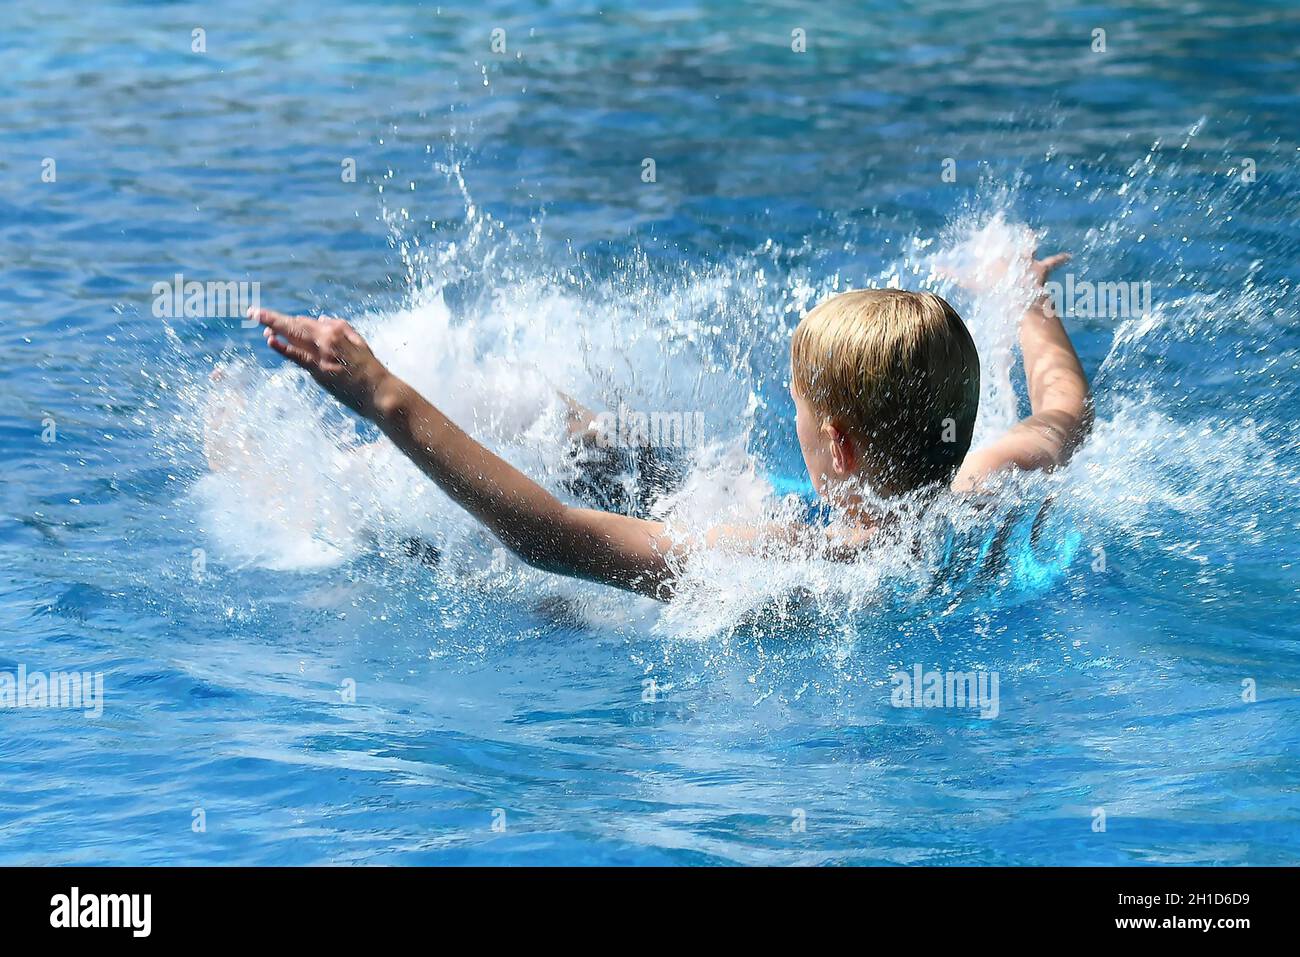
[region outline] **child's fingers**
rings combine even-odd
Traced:
[[[304,317],[293,317],[268,309],[250,309],[249,317],[266,327],[285,340],[300,346],[306,346],[314,343],[316,322]]]
[[[279,338],[268,329],[265,336],[267,343],[273,350],[301,366],[308,367],[312,362],[312,356],[304,350]]]
[[[1041,271],[1045,274],[1051,271],[1069,261],[1071,257],[1071,253],[1060,253],[1039,261],[1038,265]]]

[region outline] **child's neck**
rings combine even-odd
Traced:
[[[897,493],[881,492],[865,479],[858,478],[826,488],[824,495],[828,504],[850,524],[869,531],[873,531],[896,523],[904,512],[912,511],[915,503],[905,500],[903,495]],[[900,508],[891,507],[896,503]]]
[[[823,493],[827,503],[849,524],[866,529],[872,529],[879,525],[883,514],[874,497],[860,490],[862,486],[854,488],[857,483],[846,482],[827,487]]]

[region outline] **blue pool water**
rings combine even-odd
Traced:
[[[1300,660],[1297,656],[1297,304],[1300,12],[1287,2],[1115,3],[560,3],[33,3],[9,0],[0,37],[0,489],[0,673],[101,672],[104,709],[0,708],[0,863],[698,863],[1282,864],[1300,859]],[[1003,247],[1017,222],[1047,231],[1046,248],[1072,250],[1077,280],[1152,283],[1146,309],[1067,320],[1098,396],[1097,431],[1070,468],[1014,494],[1055,500],[1036,564],[961,588],[932,588],[885,555],[842,568],[703,555],[673,607],[543,576],[516,564],[383,447],[359,454],[351,425],[230,318],[155,316],[155,282],[258,281],[263,305],[347,315],[434,401],[555,486],[547,382],[590,402],[703,413],[706,430],[679,513],[686,522],[770,507],[762,474],[798,475],[784,350],[799,313],[835,288],[888,283],[944,290],[971,322],[987,366],[981,435],[1025,411],[1004,373],[1012,327],[998,302],[974,302],[930,274],[934,255]],[[997,717],[967,709],[892,707],[891,676],[914,668],[997,673]],[[205,427],[226,444],[224,465],[209,472]],[[407,555],[412,537],[440,549],[435,567]]]

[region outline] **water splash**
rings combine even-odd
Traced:
[[[691,469],[682,488],[661,502],[657,513],[685,534],[718,524],[781,521],[789,509],[768,481],[774,436],[793,425],[779,418],[789,334],[801,313],[826,296],[856,284],[929,289],[947,296],[965,316],[980,352],[983,374],[977,446],[1013,424],[1025,412],[1016,388],[1016,330],[1028,291],[1012,281],[995,282],[971,296],[950,278],[1027,254],[1040,238],[1015,219],[1015,187],[990,191],[982,205],[958,211],[938,239],[915,236],[901,253],[855,283],[838,270],[819,274],[817,253],[768,243],[751,253],[673,271],[636,252],[611,265],[549,254],[539,235],[514,233],[475,204],[458,163],[442,170],[464,203],[462,222],[419,224],[406,208],[384,212],[408,280],[403,304],[350,317],[386,363],[477,437],[561,495],[570,476],[560,391],[599,410],[620,406],[703,411],[709,440],[690,452]],[[280,570],[329,567],[375,552],[397,556],[413,538],[432,547],[445,580],[543,602],[561,596],[593,615],[635,599],[537,573],[516,561],[368,427],[358,430],[289,368],[265,368],[236,356],[219,382],[192,382],[185,400],[206,409],[208,455],[224,460],[194,490],[217,546],[246,564]],[[1225,535],[1260,538],[1258,520],[1240,521],[1281,479],[1295,483],[1295,472],[1267,448],[1255,427],[1208,418],[1179,425],[1169,418],[1148,374],[1129,375],[1146,348],[1190,324],[1258,319],[1272,307],[1268,290],[1247,285],[1226,303],[1222,292],[1195,292],[1114,324],[1112,345],[1097,375],[1100,414],[1093,439],[1066,469],[1005,484],[1001,514],[1054,499],[1056,550],[1001,577],[1001,594],[1029,598],[1072,574],[1100,551],[1162,538],[1164,555],[1199,562],[1201,543],[1173,537],[1160,524],[1161,511],[1232,518],[1216,524]],[[677,600],[654,620],[660,633],[689,639],[790,624],[834,641],[893,607],[913,634],[957,613],[978,618],[998,581],[980,598],[935,592],[941,556],[915,543],[942,536],[918,524],[913,534],[847,564],[796,554],[776,559],[719,550],[698,554],[684,570]],[[1118,187],[1129,213],[1090,238],[1143,228],[1134,210],[1162,172],[1150,160]],[[988,521],[951,501],[926,520],[965,532]],[[1223,474],[1257,476],[1228,486]]]

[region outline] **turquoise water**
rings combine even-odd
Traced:
[[[1300,13],[1284,3],[1025,4],[589,4],[233,3],[7,3],[0,43],[0,396],[0,673],[101,672],[104,709],[0,708],[0,863],[396,863],[1295,863],[1300,852],[1297,584],[1297,229]],[[344,314],[437,403],[555,488],[561,476],[545,397],[553,384],[592,404],[703,413],[707,433],[676,515],[686,523],[771,510],[763,473],[798,475],[784,351],[798,315],[829,291],[872,283],[941,289],[970,321],[986,366],[981,436],[1025,409],[1005,371],[1015,319],[995,296],[974,301],[932,274],[933,258],[1007,247],[1013,223],[1047,231],[1046,248],[1073,250],[1078,280],[1152,283],[1146,309],[1067,320],[1099,399],[1096,434],[1067,470],[1006,494],[1053,504],[1037,561],[955,589],[932,585],[933,568],[890,554],[845,567],[703,555],[672,608],[522,569],[382,447],[361,454],[351,424],[271,357],[235,318],[155,316],[153,285],[185,279],[258,282],[263,305]],[[891,706],[891,675],[917,667],[998,674],[999,713]],[[205,456],[205,422],[231,453],[214,474]],[[436,564],[409,557],[412,537],[438,548]]]

